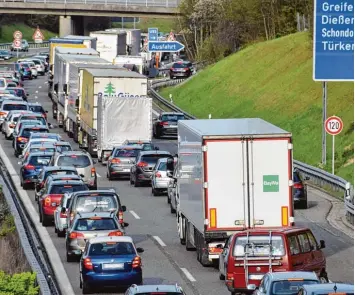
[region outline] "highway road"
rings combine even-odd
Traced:
[[[142,254],[144,269],[144,284],[179,283],[188,295],[222,295],[229,294],[223,283],[219,279],[217,270],[203,267],[198,263],[195,252],[187,252],[179,242],[177,235],[175,215],[171,214],[165,196],[152,197],[150,187],[136,188],[130,186],[128,180],[107,181],[105,167],[99,163],[95,166],[99,175],[98,184],[99,188],[115,188],[119,193],[123,204],[127,206],[127,211],[124,219],[130,224],[127,228],[127,235],[132,236],[139,247],[143,247],[146,251]],[[327,257],[328,270],[329,278],[333,281],[338,281],[354,283],[354,276],[353,272],[354,264],[354,241],[349,237],[329,225],[325,218],[330,209],[330,203],[322,198],[320,194],[309,188],[310,209],[296,211],[296,225],[310,227],[318,239],[324,239],[326,243],[325,253]],[[54,232],[54,227],[46,228],[59,254],[76,295],[81,293],[79,286],[79,270],[78,263],[67,263],[65,259],[65,243],[63,238],[58,238]],[[25,87],[30,94],[30,101],[39,101],[47,110],[51,110],[51,103],[47,95],[47,77],[37,77],[39,79],[25,82]],[[0,143],[10,161],[17,172],[19,171],[18,159],[14,157],[11,141],[6,141],[1,135]],[[177,150],[177,142],[171,138],[154,141],[163,150],[167,150],[175,154]],[[52,132],[59,133],[77,149],[76,144],[63,133],[62,129],[56,128]],[[29,195],[34,205],[34,196],[33,191],[28,191]],[[53,123],[50,113],[49,121]]]

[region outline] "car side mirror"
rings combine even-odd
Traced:
[[[167,171],[167,175],[169,178],[173,178],[173,173],[171,171]]]
[[[257,289],[255,288],[257,288],[255,284],[248,284],[247,287],[248,290],[253,290],[253,291]]]
[[[144,249],[142,248],[136,248],[137,252],[139,253],[143,253],[144,251]]]
[[[78,175],[83,178],[86,176],[82,174]]]
[[[97,160],[93,160],[93,164],[97,164]]]
[[[221,249],[223,248],[223,244],[220,244],[216,245],[216,248]]]
[[[122,205],[122,211],[125,212],[126,212],[127,209],[125,205]]]
[[[128,227],[129,225],[129,223],[125,222],[123,223],[123,227]]]
[[[320,249],[324,249],[326,247],[325,242],[324,240],[320,240]]]
[[[45,113],[48,113],[48,110],[45,110]]]

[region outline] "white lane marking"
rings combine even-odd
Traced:
[[[162,247],[166,247],[166,245],[162,240],[161,238],[157,236],[153,236],[153,237]]]
[[[38,90],[36,90],[35,93],[38,93]]]
[[[43,87],[41,86],[38,87],[39,89]]]
[[[35,96],[35,99],[38,99],[38,96]]]
[[[101,175],[97,173],[96,173],[97,177],[99,177],[100,179]]]
[[[45,81],[44,84],[48,84],[48,81]]]
[[[158,117],[160,115],[159,112],[158,112],[153,109],[152,108],[152,113],[156,116]]]
[[[136,218],[136,219],[140,219],[141,218],[137,215],[139,214],[137,214],[132,210],[128,211],[132,214],[132,216]]]
[[[21,188],[20,183],[20,179],[9,159],[6,155],[3,149],[0,144],[0,156],[4,163],[10,175],[18,193],[33,223],[34,224],[43,244],[45,246],[51,265],[54,265],[53,269],[57,278],[61,278],[58,281],[59,286],[63,294],[71,295],[75,295],[74,291],[61,261],[57,250],[54,245],[46,228],[45,228],[38,222],[39,218],[38,214],[33,205],[27,192]]]
[[[195,282],[196,280],[186,268],[181,268],[182,271],[185,275],[191,282]]]

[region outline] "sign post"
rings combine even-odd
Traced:
[[[44,36],[39,28],[39,26],[37,26],[37,28],[34,33],[32,37],[32,39],[33,39],[35,43],[43,43],[44,37]]]
[[[328,134],[332,135],[332,174],[334,174],[335,166],[335,136],[341,133],[341,132],[343,128],[343,124],[342,119],[336,116],[331,116],[325,121],[324,128]]]
[[[14,37],[13,44],[13,48],[16,49],[17,53],[17,59],[19,56],[19,50],[21,47],[22,33],[19,31],[15,31],[13,34],[13,39]]]

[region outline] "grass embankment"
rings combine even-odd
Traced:
[[[23,37],[22,38],[28,40],[26,41],[31,42],[33,41],[32,36],[36,29],[28,26],[22,23],[16,23],[18,24],[6,25],[2,25],[1,30],[0,39],[0,43],[8,43],[13,41],[13,33],[18,30],[22,32]],[[42,33],[43,33],[45,39],[43,40],[47,40],[58,35],[58,33],[54,33],[40,28]]]
[[[171,30],[175,28],[175,26],[174,19],[153,18],[140,18],[140,22],[136,22],[136,29],[141,29],[143,33],[147,33],[149,27],[150,28],[158,28],[159,32],[169,33]],[[132,28],[134,27],[134,23],[128,22],[123,23],[125,29],[126,28]],[[122,23],[118,22],[114,22],[113,24],[112,22],[112,27],[120,28],[122,27]]]
[[[245,49],[213,65],[202,71],[195,77],[180,86],[162,89],[161,94],[167,98],[171,92],[175,104],[199,118],[208,118],[208,114],[212,113],[212,118],[226,118],[259,117],[293,133],[294,153],[294,158],[308,164],[320,167],[321,157],[322,119],[322,83],[312,81],[312,48],[307,33],[298,33],[274,40],[251,45]],[[328,115],[338,115],[344,120],[344,128],[341,134],[336,137],[335,173],[353,183],[354,177],[353,165],[354,155],[354,84],[349,82],[328,82]],[[332,140],[328,134],[327,139],[327,166],[322,168],[331,171],[331,162]]]

